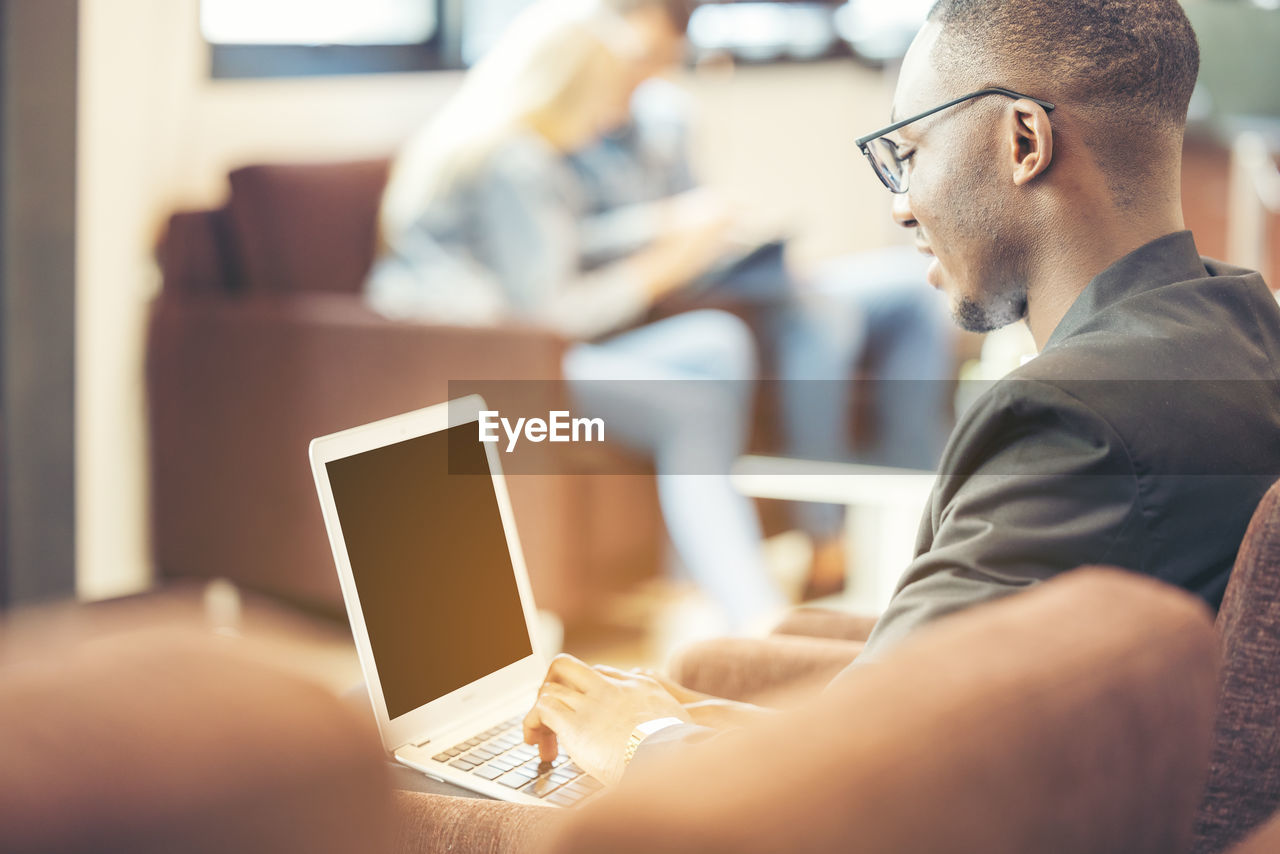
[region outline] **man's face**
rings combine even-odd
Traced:
[[[684,54],[685,46],[684,35],[678,31],[665,11],[658,5],[641,6],[627,15],[626,20],[636,35],[638,49],[633,62],[633,77],[636,85],[648,78],[664,74],[679,63]]]
[[[1016,203],[1010,179],[996,167],[1002,152],[994,109],[998,106],[982,98],[945,110],[890,134],[907,160],[909,175],[908,193],[894,196],[893,215],[900,225],[915,229],[917,248],[935,258],[927,273],[930,284],[948,294],[956,322],[967,330],[985,332],[1011,323],[1026,316],[1026,279],[1022,264]],[[894,100],[893,120],[912,116],[976,88],[963,81],[945,79],[932,62],[932,52],[942,29],[931,21],[918,35],[904,60]]]

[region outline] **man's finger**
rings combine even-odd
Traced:
[[[555,759],[559,751],[556,733],[568,732],[574,711],[557,696],[544,694],[535,703],[534,711],[538,714],[543,733],[551,733],[549,738],[544,735],[537,740],[541,762],[549,762]]]
[[[563,705],[572,710],[577,710],[585,696],[579,691],[566,685],[554,682],[546,682],[539,688],[539,697],[553,697],[559,700]]]
[[[596,665],[594,669],[603,675],[617,679],[633,679],[638,671],[629,671],[607,665]]]
[[[637,675],[651,679],[656,682],[675,698],[682,703],[698,702],[707,699],[712,699],[711,695],[689,689],[659,671],[648,668],[641,668],[634,671]]]
[[[551,662],[545,682],[557,682],[567,685],[584,693],[599,685],[603,677],[592,668],[580,660],[567,654],[559,654]]]
[[[556,733],[543,721],[540,706],[536,703],[526,715],[523,722],[524,743],[532,745],[538,745],[540,757],[549,751],[553,756],[558,754],[558,743]]]

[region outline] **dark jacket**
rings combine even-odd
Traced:
[[[1150,575],[1201,595],[1214,609],[1220,603],[1234,558],[1252,513],[1269,485],[1280,475],[1280,308],[1259,274],[1200,258],[1188,231],[1155,240],[1112,265],[1093,280],[1064,316],[1038,357],[994,385],[964,413],[950,438],[920,531],[915,556],[859,660],[875,657],[925,622],[1033,585],[1060,572],[1088,564],[1108,564]]]

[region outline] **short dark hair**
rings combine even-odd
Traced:
[[[603,0],[604,5],[612,9],[617,13],[625,15],[640,9],[655,7],[663,10],[677,32],[686,34],[692,13],[695,0]]]
[[[1027,92],[1033,96],[1080,105],[1101,107],[1166,128],[1183,128],[1199,67],[1199,50],[1196,37],[1179,0],[937,0],[928,17],[944,28],[938,47],[945,61],[990,69],[994,73],[1012,73],[1022,79],[990,80],[990,84],[1015,87],[1035,78],[1045,81],[1046,91]]]

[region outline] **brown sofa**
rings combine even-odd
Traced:
[[[322,690],[273,668],[249,643],[164,630],[130,630],[79,648],[53,648],[39,635],[21,656],[7,636],[0,661],[0,849],[40,852],[121,851],[514,852],[822,852],[847,850],[968,854],[1176,854],[1186,851],[1209,752],[1218,659],[1209,615],[1193,597],[1146,579],[1115,572],[1083,571],[923,630],[878,664],[840,678],[817,699],[762,723],[635,766],[619,788],[577,810],[563,811],[486,801],[392,792],[369,720]]]
[[[384,160],[354,163],[247,167],[230,174],[230,197],[220,209],[175,214],[157,246],[164,285],[151,310],[147,349],[154,553],[160,577],[220,577],[327,612],[341,611],[339,590],[307,462],[307,444],[316,436],[443,401],[469,391],[468,380],[556,380],[565,342],[545,331],[527,328],[469,328],[388,321],[367,310],[359,292],[374,251],[376,209],[388,166]],[[571,620],[599,601],[602,593],[656,571],[665,544],[653,483],[644,461],[614,452],[603,465],[596,459],[571,460],[553,473],[521,475],[508,479],[537,603]]]

